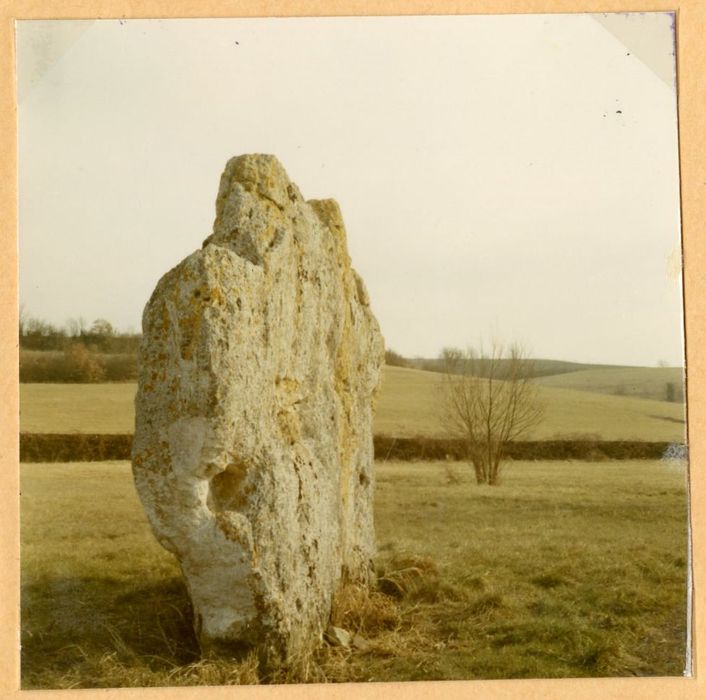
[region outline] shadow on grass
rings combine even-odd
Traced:
[[[75,578],[45,579],[22,587],[22,650],[21,655],[23,687],[43,687],[65,674],[83,675],[78,668],[85,665],[87,672],[94,659],[110,654],[127,663],[136,660],[154,670],[165,670],[199,660],[199,651],[192,624],[192,612],[187,592],[182,581],[176,578],[150,584],[139,584],[107,578]]]

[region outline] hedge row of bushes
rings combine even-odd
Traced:
[[[92,351],[81,343],[72,343],[63,351],[42,351],[20,350],[20,364],[19,368],[20,382],[29,383],[87,383],[107,381],[134,381],[137,377],[137,355],[133,353],[105,354]]]
[[[133,436],[126,434],[47,434],[25,433],[20,435],[20,461],[25,462],[57,462],[123,460],[130,459]],[[658,459],[670,455],[674,444],[663,442],[576,440],[550,441],[510,443],[506,455],[513,460],[566,460],[570,459],[590,461],[637,459]],[[465,453],[462,441],[425,438],[396,438],[385,436],[374,436],[375,458],[379,460],[424,461],[443,460],[464,460]]]
[[[567,460],[571,459],[590,461],[640,459],[660,459],[666,454],[672,443],[666,442],[624,441],[607,441],[596,439],[572,439],[568,440],[520,441],[509,443],[505,453],[507,458],[515,460]],[[404,461],[427,460],[465,460],[466,450],[463,440],[419,437],[409,438],[398,438],[379,435],[374,437],[375,457],[379,460],[400,460]]]
[[[20,438],[20,462],[64,462],[87,461],[124,460],[130,459],[133,440],[133,436],[129,434],[53,434],[21,433]]]

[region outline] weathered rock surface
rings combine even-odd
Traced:
[[[255,647],[269,661],[285,659],[318,643],[328,623],[333,595],[344,581],[369,582],[373,575],[374,535],[372,510],[373,482],[372,405],[384,353],[382,340],[363,282],[351,268],[340,210],[333,200],[306,202],[274,156],[248,155],[230,159],[221,178],[213,233],[204,245],[161,278],[144,312],[133,465],[136,486],[157,539],[178,558],[192,599],[196,627],[203,649],[236,651]]]

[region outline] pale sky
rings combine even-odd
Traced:
[[[334,197],[342,207],[353,264],[366,282],[387,346],[406,356],[436,356],[444,345],[464,346],[490,336],[523,343],[534,357],[622,364],[682,363],[679,193],[672,18],[669,14],[620,15],[103,21],[24,21],[18,23],[20,301],[28,314],[62,325],[69,317],[106,318],[123,330],[139,330],[142,310],[159,277],[198,247],[211,230],[219,175],[230,156],[252,152],[275,153],[307,199]]]

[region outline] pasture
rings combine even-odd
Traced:
[[[684,463],[623,461],[592,464],[561,462],[510,462],[505,468],[502,487],[476,487],[467,466],[456,462],[376,464],[376,524],[380,591],[343,600],[336,622],[364,636],[369,646],[351,651],[327,646],[280,677],[261,678],[253,658],[237,663],[198,659],[187,598],[175,559],[155,542],[135,492],[128,462],[21,465],[22,615],[22,688],[48,688],[216,684],[295,681],[347,681],[657,675],[681,675],[684,669],[687,544],[686,472]]]
[[[590,368],[538,378],[537,383],[545,387],[569,389],[620,396],[630,396],[665,401],[668,393],[668,385],[672,385],[675,397],[683,397],[684,370],[678,367],[605,367],[603,368]]]
[[[574,439],[582,436],[606,440],[641,440],[685,442],[685,416],[683,404],[628,396],[618,396],[585,389],[565,388],[574,372],[556,376],[556,380],[563,379],[564,386],[540,386],[540,395],[546,406],[546,414],[542,423],[527,439]],[[107,383],[103,384],[20,384],[21,431],[47,433],[132,433],[134,428],[134,412],[133,401],[136,388],[135,383]],[[442,421],[441,375],[433,372],[386,366],[376,406],[374,433],[404,437],[446,437]]]

